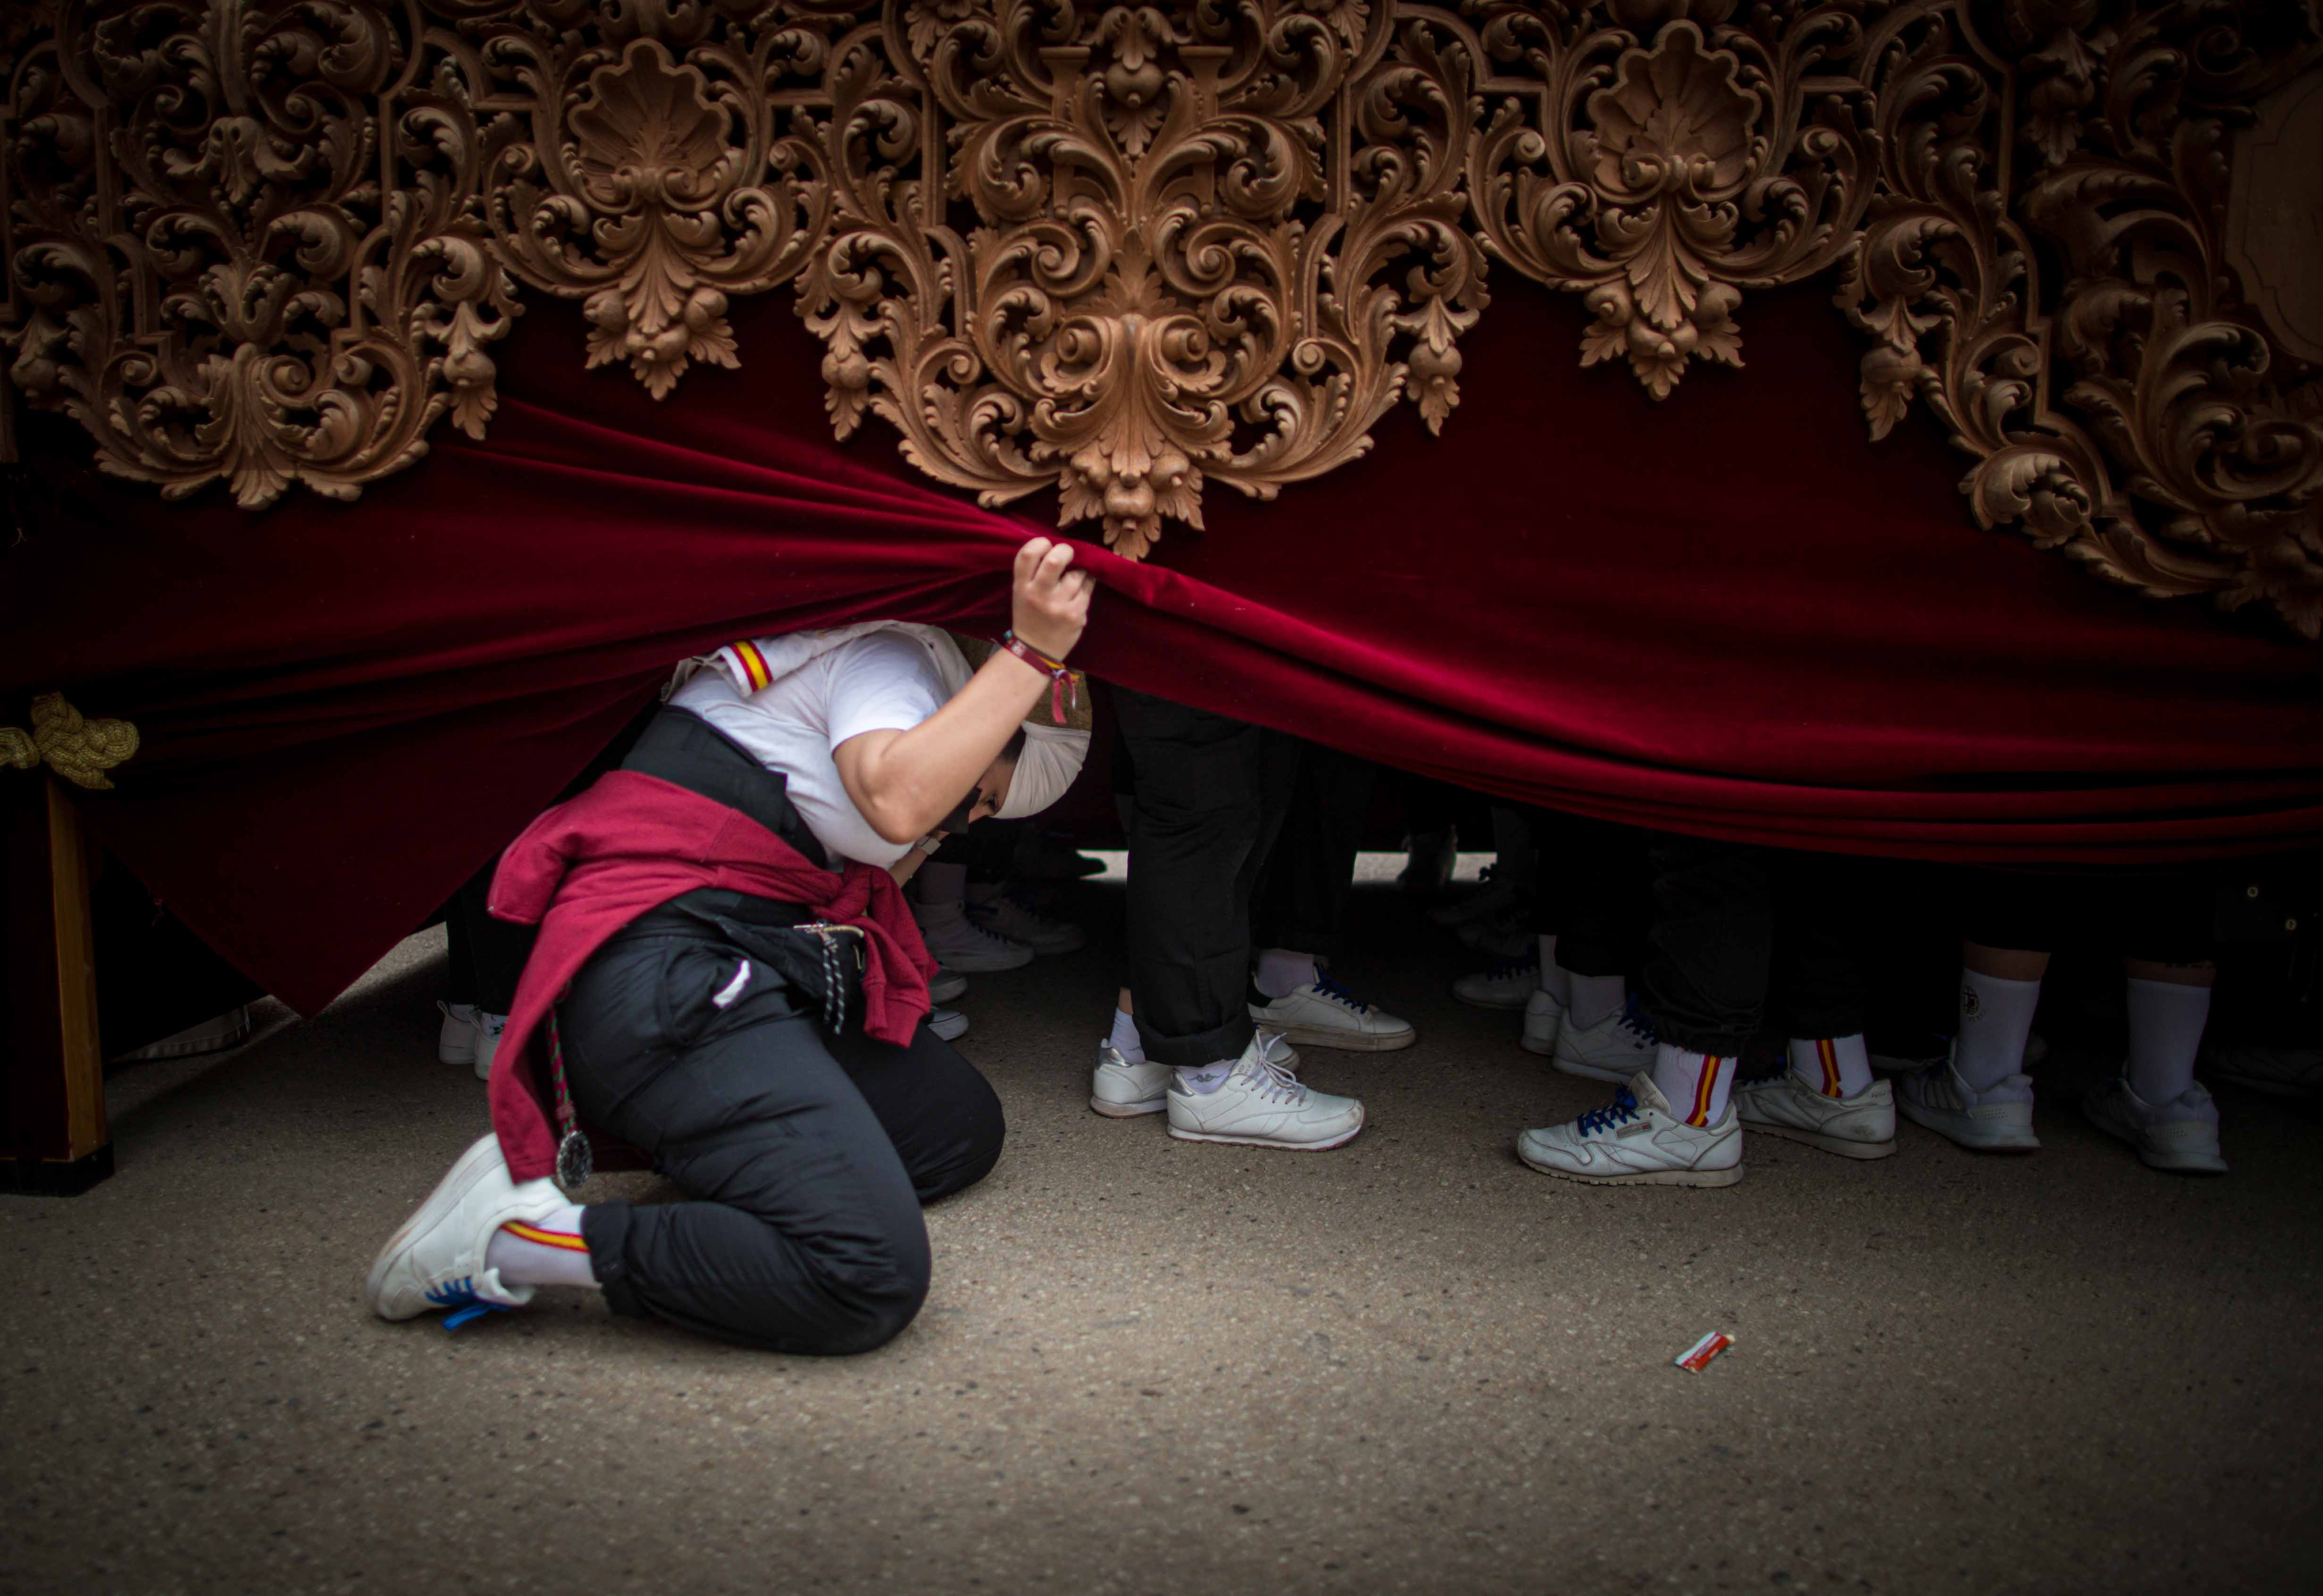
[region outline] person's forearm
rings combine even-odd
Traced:
[[[876,831],[889,842],[909,842],[925,835],[956,808],[1048,691],[1050,677],[1007,652],[996,652],[942,707],[920,726],[889,736],[866,750],[860,771],[860,808]]]

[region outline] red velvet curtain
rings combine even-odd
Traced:
[[[1963,860],[2082,863],[2186,859],[2312,843],[2323,824],[2323,653],[2267,622],[2113,591],[2013,536],[1975,531],[1956,491],[1963,463],[1926,424],[1870,445],[1854,399],[1855,341],[1817,292],[1756,297],[1746,311],[1747,371],[1697,368],[1659,405],[1621,370],[1578,371],[1576,305],[1508,282],[1468,344],[1464,403],[1439,439],[1400,409],[1364,461],[1260,505],[1211,483],[1202,535],[1174,527],[1143,566],[1084,548],[1106,586],[1079,661],[1100,675],[1501,793],[1672,830],[1808,847]],[[97,487],[0,562],[10,616],[0,642],[0,712],[17,724],[29,694],[60,688],[87,713],[133,720],[145,748],[86,809],[100,833],[194,928],[296,1007],[324,1003],[501,845],[647,702],[674,660],[739,636],[881,615],[997,631],[1010,550],[1054,505],[999,516],[927,485],[877,422],[845,449],[829,441],[813,343],[776,295],[740,307],[741,371],[697,369],[660,405],[619,371],[582,374],[583,324],[572,307],[538,300],[501,357],[501,408],[483,445],[439,428],[429,460],[344,505],[298,491],[267,512],[238,512],[219,490],[176,506],[131,485]]]

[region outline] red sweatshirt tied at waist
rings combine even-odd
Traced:
[[[670,782],[635,772],[616,770],[580,795],[543,813],[504,851],[487,903],[492,915],[513,922],[539,924],[539,936],[520,978],[489,1084],[492,1124],[512,1177],[521,1181],[550,1176],[555,1169],[557,1137],[548,1074],[531,1046],[555,1003],[592,955],[623,927],[660,904],[699,888],[719,888],[803,906],[817,919],[862,928],[864,1031],[875,1039],[904,1046],[930,1008],[927,982],[934,968],[900,889],[887,871],[852,861],[839,875],[819,867],[768,830],[739,811]]]

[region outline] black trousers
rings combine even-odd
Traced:
[[[588,1206],[583,1223],[594,1272],[615,1313],[653,1316],[721,1338],[791,1353],[863,1353],[893,1338],[914,1319],[930,1289],[931,1252],[920,1206],[975,1184],[995,1166],[1005,1137],[1002,1107],[981,1074],[923,1026],[901,1048],[864,1038],[850,1010],[848,1032],[832,1038],[821,1024],[821,1004],[717,929],[721,919],[794,922],[803,916],[733,893],[693,893],[636,922],[583,968],[559,1013],[568,1079],[581,1117],[642,1150],[692,1201],[636,1207],[621,1200]],[[716,1001],[747,969],[747,983],[725,1008]]]
[[[487,1014],[506,1014],[512,1006],[517,986],[537,936],[537,927],[501,921],[490,914],[485,904],[500,858],[496,856],[466,881],[445,913],[447,949],[447,1002],[472,1004]]]
[[[1571,973],[1590,977],[1627,975],[1635,965],[1645,931],[1648,877],[1646,853],[1648,834],[1635,828],[1560,812],[1531,807],[1522,812],[1537,848],[1532,904],[1536,931],[1558,937],[1556,963]]]
[[[1866,1028],[1867,990],[1859,958],[1861,869],[1853,860],[1676,836],[1658,836],[1648,847],[1652,882],[1648,957],[1640,985],[1640,1002],[1659,1040],[1695,1052],[1739,1057],[1757,1034],[1771,1004],[1793,1036],[1809,1038],[1850,1035]]]
[[[1112,695],[1134,803],[1125,807],[1129,845],[1127,959],[1137,1025],[1147,1056],[1157,1063],[1193,1069],[1240,1054],[1253,1033],[1248,1010],[1250,964],[1257,946],[1329,955],[1336,949],[1375,766],[1295,737],[1118,687]]]

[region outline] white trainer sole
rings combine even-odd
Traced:
[[[1792,1141],[1843,1157],[1858,1160],[1875,1160],[1892,1156],[1896,1151],[1896,1142],[1892,1139],[1878,1142],[1868,1142],[1813,1132],[1786,1124],[1741,1115],[1739,1120],[1747,1133],[1753,1135],[1764,1134]]]
[[[1714,1170],[1676,1169],[1632,1172],[1616,1176],[1596,1176],[1578,1173],[1534,1160],[1519,1147],[1519,1158],[1529,1168],[1550,1177],[1581,1183],[1610,1186],[1654,1185],[1700,1188],[1724,1188],[1739,1183],[1744,1176],[1744,1167],[1739,1163],[1728,1169]]]
[[[2152,1147],[2136,1132],[2135,1127],[2117,1123],[2095,1109],[2089,1099],[2083,1099],[2083,1116],[2093,1125],[2129,1145],[2147,1167],[2171,1173],[2206,1175],[2224,1175],[2230,1171],[2221,1154],[2212,1149]]]
[[[1261,1137],[1251,1137],[1185,1131],[1174,1125],[1169,1126],[1169,1134],[1176,1139],[1192,1142],[1248,1146],[1285,1151],[1327,1151],[1345,1145],[1361,1133],[1365,1124],[1360,1119],[1356,1125],[1342,1135],[1329,1141],[1311,1142],[1291,1142]]]
[[[1166,1111],[1167,1105],[1166,1096],[1134,1104],[1110,1103],[1093,1095],[1089,1100],[1090,1109],[1102,1115],[1114,1118],[1136,1117]]]
[[[365,1280],[365,1301],[374,1313],[385,1316],[380,1307],[380,1298],[392,1264],[421,1234],[441,1222],[500,1158],[495,1134],[488,1134],[471,1145],[424,1201],[381,1249]]]
[[[2040,1151],[2041,1143],[2031,1127],[2029,1105],[2024,1121],[1976,1119],[1967,1114],[1937,1114],[1922,1109],[1898,1094],[1896,1108],[1900,1115],[1970,1151],[2001,1152],[2029,1152]]]
[[[1397,1051],[1416,1044],[1417,1028],[1391,1033],[1364,1033],[1313,1027],[1293,1026],[1276,1031],[1270,1022],[1257,1022],[1293,1044],[1318,1047],[1328,1050],[1370,1052]]]

